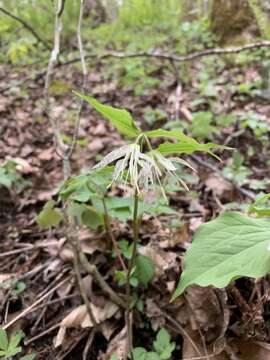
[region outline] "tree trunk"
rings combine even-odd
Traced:
[[[250,40],[253,36],[259,34],[255,16],[254,17],[254,13],[250,7],[248,0],[213,0],[210,19],[211,19],[211,24],[212,30],[217,36],[221,44],[231,44],[242,43],[246,40]]]

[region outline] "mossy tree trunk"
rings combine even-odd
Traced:
[[[244,40],[258,34],[258,28],[256,24],[256,19],[252,10],[249,4],[249,0],[213,0],[210,18],[211,18],[211,24],[212,30],[217,36],[221,44],[240,43],[246,41]]]

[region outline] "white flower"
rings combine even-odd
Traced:
[[[116,182],[120,177],[126,181],[129,180],[130,183],[139,194],[141,189],[148,191],[149,185],[154,187],[155,183],[159,185],[164,196],[166,197],[162,185],[161,180],[162,176],[173,177],[188,191],[188,188],[184,181],[176,175],[177,168],[174,164],[174,162],[183,164],[195,171],[189,163],[182,159],[178,158],[166,158],[158,150],[153,150],[146,154],[142,153],[138,144],[136,143],[130,145],[126,145],[113,151],[104,157],[105,158],[92,168],[97,169],[102,168],[116,161],[112,182]],[[124,179],[125,170],[127,171]]]

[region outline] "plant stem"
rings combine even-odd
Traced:
[[[107,234],[110,238],[115,252],[123,269],[123,270],[127,272],[128,270],[126,266],[122,256],[116,240],[112,231],[112,229],[109,214],[105,199],[106,198],[102,197],[102,201],[104,212],[104,221]]]
[[[131,273],[134,266],[137,253],[137,249],[139,238],[139,227],[138,210],[139,200],[138,191],[135,187],[134,199],[133,218],[133,249],[131,258],[129,263],[127,275],[126,280],[126,295],[128,304],[126,312],[127,335],[128,341],[128,351],[132,360],[133,360],[133,333],[131,317],[131,306],[132,302],[131,293],[131,288],[130,283]]]

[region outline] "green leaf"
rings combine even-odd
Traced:
[[[155,352],[147,352],[145,360],[159,360],[161,359],[159,355]]]
[[[192,123],[189,127],[190,132],[196,137],[202,139],[210,137],[211,135],[217,131],[215,127],[213,126],[212,125],[213,115],[211,112],[207,111],[201,111],[194,114],[193,115]]]
[[[105,105],[102,104],[92,97],[76,92],[74,92],[77,96],[86,101],[93,107],[102,115],[112,123],[120,133],[129,137],[136,137],[140,134],[140,130],[136,126],[131,115],[128,111],[121,109],[117,109],[111,106]]]
[[[184,270],[177,288],[173,295],[173,299],[182,294],[186,287],[192,284],[196,284],[202,286],[207,286],[212,285],[219,288],[223,288],[233,280],[245,276],[255,278],[263,276],[270,271],[270,253],[269,249],[270,235],[270,222],[265,220],[252,218],[239,213],[229,212],[223,214],[216,219],[200,226],[194,237],[192,244],[188,250],[184,262]]]
[[[35,358],[35,354],[30,354],[26,355],[19,359],[22,360],[33,360]]]
[[[219,159],[219,158],[209,150],[217,148],[222,149],[230,149],[228,148],[211,142],[204,144],[200,144],[194,139],[186,135],[182,131],[172,130],[168,131],[168,130],[159,129],[157,130],[149,131],[144,134],[151,138],[164,137],[173,138],[181,141],[177,143],[166,142],[158,146],[158,150],[164,155],[174,153],[182,153],[191,154],[196,151],[206,152]]]
[[[171,354],[175,348],[175,344],[173,341],[171,344],[170,340],[171,341],[170,335],[166,329],[163,328],[158,332],[156,340],[153,344],[154,348],[159,355],[162,360],[166,360],[170,358],[171,356]]]
[[[93,230],[97,229],[97,227],[104,224],[104,219],[101,213],[97,211],[94,207],[90,206],[85,206],[85,210],[83,212],[81,216],[82,222],[91,229]]]
[[[5,350],[9,349],[8,348],[8,340],[6,331],[4,329],[0,328],[0,349]]]
[[[54,209],[55,203],[56,202],[52,200],[48,202],[47,202],[44,207],[42,211],[38,214],[37,219],[37,223],[42,227],[46,229],[49,228],[57,226],[62,221],[63,217],[59,209],[55,208]]]
[[[22,331],[19,331],[12,333],[9,344],[8,349],[9,347],[9,350],[17,348],[17,347],[22,339],[26,336],[25,335]]]
[[[22,281],[16,281],[16,279],[14,283],[14,287],[11,291],[11,294],[16,296],[23,292],[26,288],[26,283]]]
[[[144,348],[140,347],[138,347],[133,349],[133,354],[134,360],[146,360],[147,352]]]
[[[21,352],[22,351],[22,347],[18,346],[20,347],[12,348],[8,348],[6,355],[7,358],[12,357]]]
[[[254,203],[250,206],[248,212],[251,213],[256,213],[257,217],[269,217],[270,215],[270,208],[268,200],[269,200],[270,196],[270,194],[265,194],[267,195],[260,196],[256,199]]]
[[[117,356],[115,355],[117,354],[112,354],[112,357],[111,355],[110,360],[119,360]]]
[[[152,279],[154,275],[155,271],[155,265],[153,261],[148,257],[140,254],[140,255],[137,256],[136,261],[136,275],[141,283],[146,286]]]

